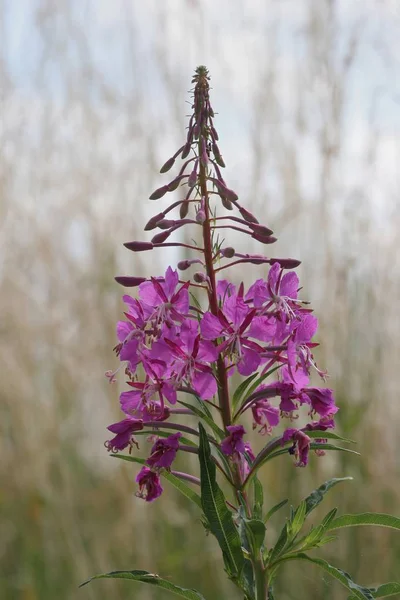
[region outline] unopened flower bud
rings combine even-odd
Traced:
[[[283,268],[289,269],[293,269],[297,267],[301,264],[301,261],[300,261],[296,259],[286,258],[288,259],[280,258],[274,258],[269,261],[271,265],[278,263]]]
[[[196,125],[194,127],[193,134],[195,139],[197,140],[200,134],[200,126],[197,122]]]
[[[152,239],[152,243],[155,244],[160,244],[164,242],[170,235],[173,232],[170,230],[166,230],[168,231],[163,231],[155,235]]]
[[[136,287],[138,286],[145,281],[146,281],[146,278],[142,277],[116,276],[115,279],[116,282],[125,287]]]
[[[264,236],[253,232],[251,236],[254,239],[261,243],[266,244],[271,244],[277,241],[277,238],[276,238],[272,236]]]
[[[235,249],[232,247],[227,247],[222,249],[221,249],[220,253],[223,257],[228,258],[232,258],[235,254]]]
[[[224,207],[228,210],[233,210],[233,206],[230,200],[226,197],[222,195],[220,195],[221,201]]]
[[[250,224],[249,227],[256,233],[263,236],[269,236],[273,234],[273,233],[274,232],[265,226],[257,224]]]
[[[259,223],[256,217],[251,213],[244,208],[239,206],[238,207],[239,211],[241,214],[244,220],[245,220],[248,222],[257,224]]]
[[[189,154],[191,147],[191,143],[189,140],[185,145],[182,152],[181,157],[183,159],[185,159]]]
[[[225,164],[217,144],[215,143],[213,143],[212,147],[214,156],[216,161],[219,166],[224,167],[225,167]]]
[[[165,214],[164,212],[161,212],[151,218],[146,225],[144,229],[146,231],[152,230],[152,229],[156,228],[158,221],[159,221],[164,218]]]
[[[201,272],[196,272],[193,276],[193,280],[197,283],[204,283],[207,279],[207,277],[205,273]]]
[[[191,261],[187,259],[179,262],[178,261],[177,268],[182,271],[183,271],[188,269],[191,265]]]
[[[180,218],[183,219],[187,216],[189,208],[189,202],[187,201],[183,201],[180,207]]]
[[[188,184],[189,188],[193,188],[196,185],[197,181],[197,176],[198,160],[196,160],[194,166],[194,167],[190,175],[188,180]]]
[[[143,251],[152,250],[153,248],[153,243],[149,242],[131,241],[133,242],[124,243],[123,245],[128,249],[135,252],[139,252]]]
[[[205,167],[208,165],[209,161],[208,153],[207,152],[206,143],[204,137],[202,137],[201,140],[201,152],[200,156],[201,164]]]
[[[219,137],[217,132],[215,128],[213,127],[211,127],[211,134],[214,140],[217,141],[219,140]]]
[[[167,160],[160,170],[160,173],[165,173],[169,171],[171,169],[175,162],[175,158],[173,157],[171,157],[171,158]]]
[[[152,200],[156,200],[162,198],[168,191],[168,186],[166,185],[163,186],[157,189],[150,195],[149,199]]]
[[[178,176],[167,185],[167,190],[170,192],[175,191],[179,185],[180,182],[182,178],[182,176]]]
[[[157,227],[163,230],[169,229],[169,228],[173,227],[176,223],[176,221],[168,219],[162,219],[157,223]]]
[[[201,224],[202,224],[205,222],[206,218],[206,214],[204,210],[203,209],[199,209],[196,214],[196,221]]]

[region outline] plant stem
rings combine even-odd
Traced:
[[[204,209],[206,217],[203,226],[204,255],[207,275],[209,280],[209,289],[208,294],[211,313],[217,316],[218,312],[218,303],[217,298],[215,273],[213,261],[213,254],[211,233],[209,200],[207,186],[207,178],[206,167],[201,163],[199,175],[201,194],[204,199]],[[227,375],[223,359],[220,355],[217,362],[217,371],[219,387],[219,400],[222,418],[225,428],[231,424],[231,413]]]
[[[268,600],[268,594],[267,579],[266,575],[261,559],[257,559],[253,561],[253,567],[255,580],[256,594],[256,600]]]

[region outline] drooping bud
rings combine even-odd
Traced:
[[[223,205],[227,210],[233,210],[233,206],[230,200],[228,200],[228,198],[222,195],[220,195],[220,198]]]
[[[151,218],[146,225],[144,229],[146,231],[152,230],[152,229],[156,228],[158,221],[159,221],[164,218],[165,214],[164,212],[161,212]]]
[[[169,229],[169,228],[173,227],[176,223],[176,221],[174,220],[167,219],[163,219],[159,221],[158,220],[157,227],[163,230]]]
[[[125,287],[136,287],[138,286],[145,281],[146,281],[146,278],[142,277],[117,276],[114,278],[116,282]]]
[[[235,254],[235,249],[232,247],[227,247],[222,249],[221,248],[220,253],[221,255],[226,258],[233,258]]]
[[[245,220],[248,222],[258,224],[259,222],[255,216],[244,208],[238,205],[237,204],[238,209],[244,220]]]
[[[161,168],[160,171],[160,173],[165,173],[169,171],[171,169],[175,162],[175,158],[173,157],[171,157],[171,158],[167,160]]]
[[[161,198],[169,191],[168,189],[168,185],[165,185],[157,189],[150,195],[149,199],[152,200],[156,200]]]
[[[174,191],[178,188],[180,181],[186,176],[182,175],[177,177],[173,180],[167,185],[167,191],[170,192]]]
[[[188,259],[178,262],[177,267],[177,268],[182,271],[186,270],[193,264],[200,263],[198,264],[203,264],[201,260],[199,259]]]
[[[133,242],[124,243],[123,245],[128,249],[135,252],[139,252],[143,251],[152,250],[153,248],[153,243],[149,242],[131,241]]]
[[[190,175],[188,180],[188,184],[189,188],[192,188],[196,185],[197,181],[197,174],[198,162],[198,158],[195,162],[194,167]]]
[[[200,203],[199,208],[196,214],[196,220],[198,223],[202,224],[204,223],[206,219],[205,204],[205,199],[206,198],[202,197]]]
[[[274,258],[269,261],[271,265],[278,263],[283,268],[289,269],[293,269],[297,267],[301,264],[301,261],[297,260],[298,259],[284,258]]]
[[[189,201],[183,201],[180,207],[180,218],[183,219],[187,216],[189,208]]]
[[[263,236],[258,234],[254,232],[251,236],[254,239],[261,243],[266,244],[271,244],[277,241],[277,238],[272,236]]]
[[[265,226],[257,224],[250,224],[249,227],[256,233],[263,236],[269,236],[273,234],[273,231]]]
[[[205,273],[201,272],[196,272],[193,276],[193,280],[197,283],[203,283],[207,280],[207,276]]]
[[[164,242],[170,235],[172,232],[172,230],[170,228],[169,230],[163,231],[155,235],[152,239],[152,243],[155,244],[160,244]]]

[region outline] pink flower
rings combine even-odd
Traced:
[[[139,287],[139,291],[140,299],[147,308],[149,312],[149,320],[155,320],[159,323],[170,322],[182,322],[187,315],[189,310],[189,297],[188,290],[189,282],[182,285],[177,289],[179,282],[179,276],[177,271],[173,271],[171,267],[168,267],[164,278],[152,278],[151,281],[142,283]]]
[[[308,461],[308,457],[310,446],[311,441],[310,437],[306,435],[303,431],[292,428],[288,428],[284,433],[282,437],[282,441],[283,443],[287,442],[292,439],[294,445],[289,449],[289,453],[295,456],[296,460],[296,466],[303,467],[307,465]]]
[[[135,442],[132,433],[143,429],[143,421],[140,419],[136,419],[129,417],[119,422],[113,424],[107,427],[108,430],[116,434],[115,437],[105,443],[107,450],[115,453],[126,448],[128,446]]]
[[[252,410],[254,422],[253,423],[253,429],[257,428],[257,425],[261,426],[260,433],[264,434],[266,433],[271,434],[272,428],[279,424],[279,420],[280,412],[279,408],[272,406],[268,399],[264,399],[256,402],[252,405]]]
[[[226,427],[230,435],[222,441],[221,445],[221,449],[223,453],[229,456],[240,454],[243,454],[245,451],[245,444],[243,440],[243,437],[245,433],[245,428],[241,425],[234,425]]]
[[[136,495],[141,498],[145,499],[147,502],[151,502],[160,496],[163,491],[163,489],[160,483],[160,479],[158,474],[152,471],[147,467],[142,467],[136,478],[136,481],[139,485],[139,491]]]
[[[166,438],[159,438],[152,447],[150,456],[146,461],[149,466],[155,468],[169,468],[174,460],[179,446],[179,438],[183,435],[179,432]]]

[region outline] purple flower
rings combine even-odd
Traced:
[[[116,434],[115,437],[105,443],[107,450],[115,453],[126,448],[128,446],[135,442],[132,433],[143,429],[143,421],[140,419],[136,419],[129,417],[119,422],[113,424],[107,427],[108,430]]]
[[[244,446],[244,450],[245,454],[242,456],[240,456],[239,467],[240,476],[242,482],[246,478],[250,470],[251,463],[255,460],[255,456],[252,450],[251,446],[249,442],[245,442]],[[247,459],[251,460],[249,465],[249,463]]]
[[[139,485],[139,491],[136,495],[141,498],[145,499],[147,502],[151,502],[160,496],[163,491],[163,489],[160,483],[160,479],[158,474],[152,471],[147,467],[143,466],[136,478],[136,481]]]
[[[261,362],[261,353],[263,348],[247,338],[251,337],[255,337],[261,334],[268,334],[266,327],[262,328],[258,322],[254,323],[256,315],[256,310],[250,308],[244,301],[242,296],[234,294],[225,299],[223,307],[216,316],[209,312],[205,313],[200,325],[203,338],[207,340],[215,340],[219,338],[225,339],[219,347],[219,351],[226,351],[229,357],[236,365],[238,370],[241,375],[249,375],[256,371]]]
[[[177,398],[176,391],[164,374],[166,367],[165,362],[152,360],[151,364],[147,361],[144,366],[147,374],[144,382],[132,381],[127,383],[133,390],[121,393],[120,398],[121,409],[127,414],[138,416],[145,420],[149,420],[148,409],[152,406],[152,413],[156,407],[161,419],[165,412],[164,405],[164,399],[167,399],[171,404],[175,404]],[[153,413],[151,418],[156,418]]]
[[[183,435],[179,432],[166,438],[159,438],[152,447],[150,456],[146,461],[149,466],[153,468],[169,468],[174,460],[179,446],[179,438]]]
[[[221,449],[223,453],[229,456],[233,455],[242,454],[245,452],[245,444],[243,438],[245,431],[244,427],[241,425],[234,425],[225,427],[229,431],[229,436],[222,441],[221,445]]]
[[[179,336],[172,339],[168,337],[153,345],[152,356],[158,356],[163,360],[170,360],[170,380],[176,388],[180,386],[185,382],[192,387],[199,397],[206,400],[211,398],[217,393],[217,384],[210,364],[216,361],[218,357],[218,349],[209,341],[201,340],[198,331],[198,325],[197,321],[187,321],[182,324]]]
[[[306,435],[303,431],[294,428],[286,429],[282,437],[282,443],[285,443],[291,440],[293,441],[293,446],[289,449],[289,453],[296,457],[296,466],[303,467],[307,465],[308,461],[308,457],[310,446],[311,441],[310,437]]]
[[[179,276],[177,271],[173,271],[171,267],[168,267],[164,278],[152,278],[151,281],[142,283],[139,287],[139,291],[140,299],[147,308],[149,312],[149,319],[154,320],[158,323],[167,322],[182,322],[188,313],[189,307],[189,297],[188,290],[189,282],[183,284],[177,289],[179,282]]]
[[[330,416],[336,413],[339,409],[335,404],[332,390],[328,388],[309,387],[303,390],[304,395],[308,397],[312,407],[312,410],[319,414],[322,417]]]
[[[253,423],[253,429],[257,428],[257,425],[261,426],[260,433],[265,434],[271,434],[272,428],[279,424],[279,420],[280,412],[279,408],[272,406],[267,399],[263,399],[256,402],[252,405],[252,410],[254,422]]]

